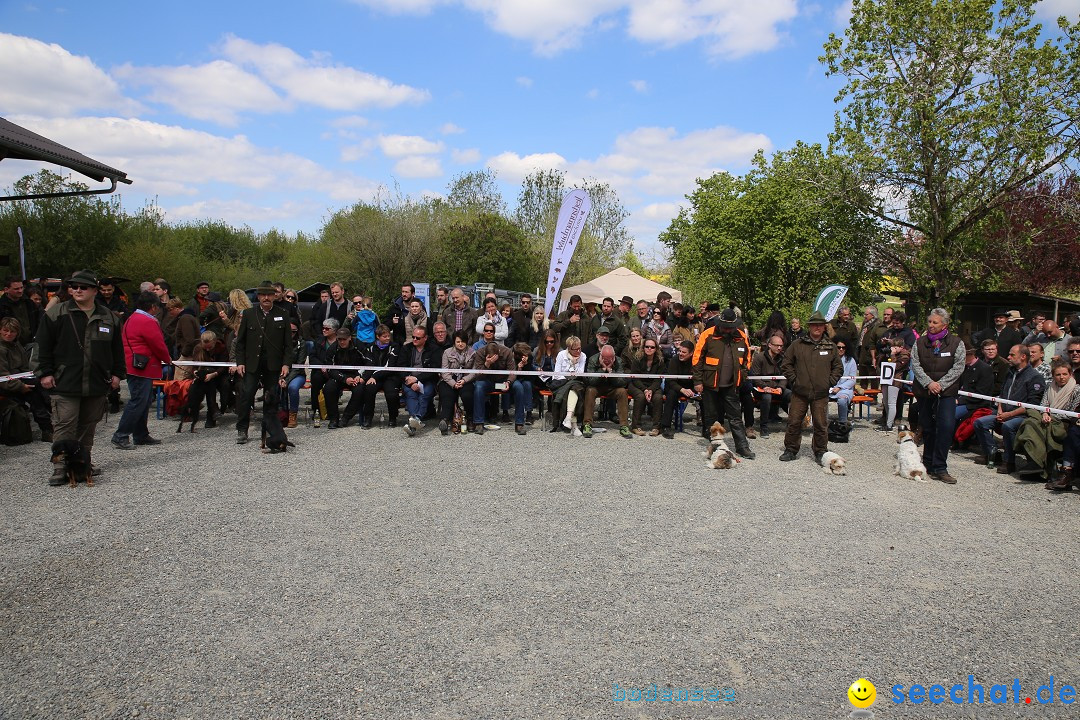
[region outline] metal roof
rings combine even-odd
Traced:
[[[31,160],[51,163],[65,167],[100,182],[111,180],[113,188],[104,192],[115,190],[116,182],[131,183],[124,172],[106,165],[0,117],[0,161],[7,159]]]

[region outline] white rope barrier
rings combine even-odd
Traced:
[[[24,373],[12,374],[13,375],[0,376],[0,382],[4,382],[15,379],[20,379],[31,378],[35,376],[35,373],[31,372],[22,372]]]
[[[1051,414],[1080,419],[1080,412],[1067,411],[1018,401],[1006,398],[985,395],[960,390],[957,395],[988,401],[1027,408]],[[915,381],[894,378],[892,382],[913,385]]]

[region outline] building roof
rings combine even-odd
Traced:
[[[131,183],[125,173],[95,160],[80,153],[0,117],[0,161],[7,159],[31,160],[50,163],[63,166],[102,183],[107,179],[113,182]]]

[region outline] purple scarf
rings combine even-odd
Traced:
[[[939,333],[932,333],[928,332],[927,336],[935,353],[940,352],[941,342],[948,334],[948,327],[944,327]]]

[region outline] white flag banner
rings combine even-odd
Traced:
[[[25,254],[25,242],[21,225],[17,229],[19,244],[19,250],[21,271],[21,275],[24,282],[27,278]]]
[[[545,295],[545,313],[550,314],[553,306],[557,301],[557,294],[562,285],[565,274],[576,247],[587,217],[591,209],[591,200],[583,189],[575,189],[566,194],[560,210],[556,227],[549,270],[549,277]]]

